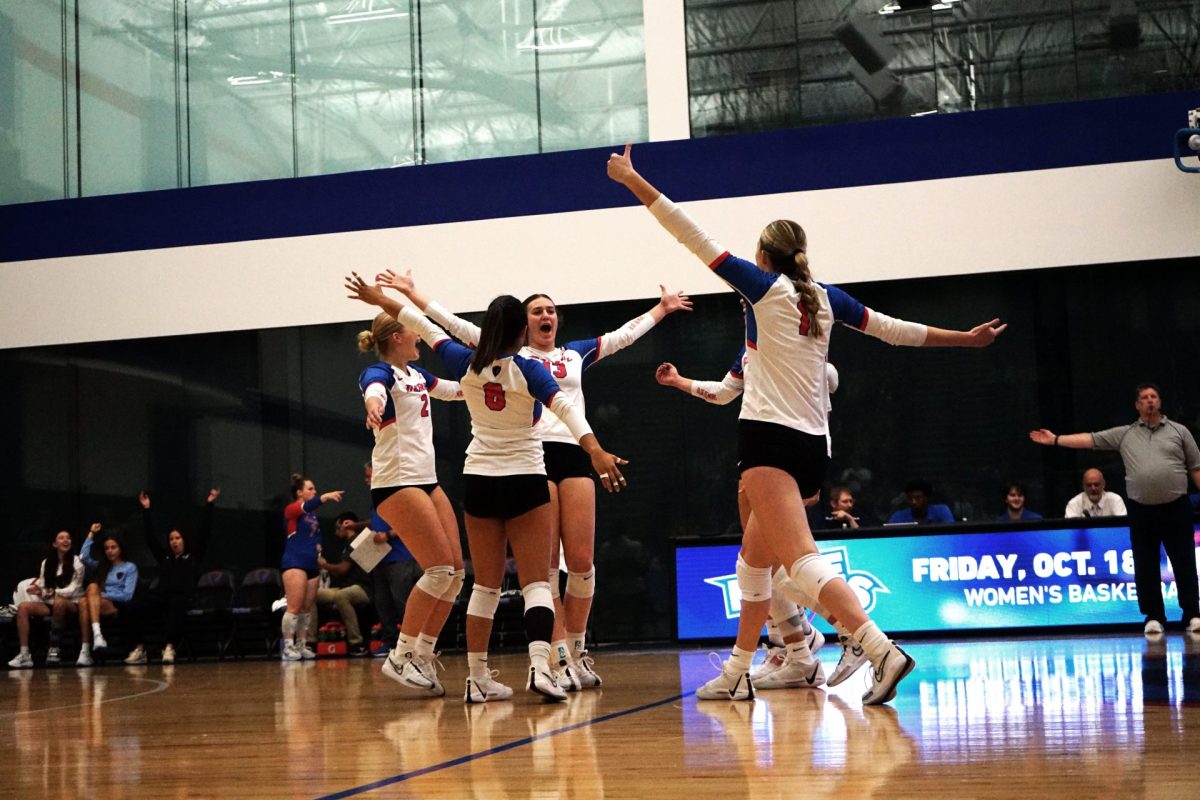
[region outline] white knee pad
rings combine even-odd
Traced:
[[[465,568],[451,571],[451,579],[449,584],[444,592],[438,599],[442,601],[453,604],[459,595],[465,582]]]
[[[771,599],[770,616],[780,628],[782,634],[786,636],[794,632],[798,626],[800,613],[798,605],[791,599],[781,592],[773,592]]]
[[[781,567],[775,570],[772,581],[774,594],[784,594],[799,607],[811,608],[814,601],[808,595],[801,591],[789,577],[785,568]]]
[[[743,601],[752,602],[769,600],[772,595],[772,567],[750,567],[739,554],[735,569],[737,582]]]
[[[789,573],[790,580],[810,599],[810,606],[815,603],[825,585],[833,580],[842,578],[835,567],[819,554],[809,554],[798,559],[791,566]]]
[[[285,611],[282,618],[281,627],[281,631],[285,638],[292,638],[297,630],[299,619],[299,615]]]
[[[488,619],[493,619],[499,603],[501,589],[485,587],[477,583],[473,587],[467,610],[467,615]]]
[[[553,599],[560,599],[559,578],[559,569],[553,566],[548,573],[548,583],[551,593]],[[569,583],[568,585],[568,592],[569,590]]]
[[[440,599],[447,591],[453,582],[454,567],[447,565],[439,565],[428,568],[416,583],[416,587],[432,597]]]
[[[595,567],[593,566],[585,573],[569,572],[566,587],[566,594],[581,598],[590,598],[594,595],[595,587]]]
[[[550,589],[549,583],[544,581],[534,581],[521,588],[526,611],[534,607],[544,607],[553,612],[554,609],[553,600]]]

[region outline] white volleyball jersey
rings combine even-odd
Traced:
[[[437,351],[453,374],[461,376],[460,384],[472,419],[472,439],[466,451],[464,474],[495,476],[531,474],[545,474],[542,444],[534,428],[545,407],[553,407],[564,416],[573,433],[572,442],[591,432],[582,414],[574,408],[544,366],[539,362],[516,355],[497,359],[477,374],[470,366],[475,351],[446,339],[438,345]]]
[[[440,379],[418,366],[398,367],[379,361],[366,368],[360,376],[359,385],[364,397],[376,396],[384,401],[381,426],[374,431],[375,445],[372,454],[372,488],[433,484],[437,483],[430,403],[430,397],[445,400],[463,400],[463,394],[457,382]]]
[[[740,418],[775,423],[815,435],[828,436],[828,373],[825,367],[833,323],[839,322],[892,344],[919,345],[926,340],[927,326],[905,322],[874,312],[837,287],[813,282],[818,298],[818,309],[814,320],[800,303],[801,295],[789,277],[761,270],[754,264],[729,254],[663,194],[649,208],[654,217],[672,234],[742,296],[747,303],[746,326],[746,349],[753,352],[753,366],[746,375]],[[819,337],[807,335],[814,322],[819,323],[824,334]]]
[[[542,363],[574,407],[582,414],[586,413],[582,381],[584,371],[602,359],[629,346],[655,326],[655,320],[648,314],[643,314],[631,320],[618,329],[595,338],[571,341],[564,346],[545,352],[525,345],[518,354]],[[479,328],[471,323],[456,316],[436,302],[430,302],[425,310],[429,317],[447,329],[455,338],[472,347],[478,342]],[[574,444],[576,440],[568,427],[547,407],[535,429],[542,440]]]

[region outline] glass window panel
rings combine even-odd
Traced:
[[[414,164],[415,160],[412,26],[414,21],[408,0],[380,0],[369,4],[354,0],[298,6],[296,16],[297,134],[300,174],[310,175]]]
[[[293,176],[294,172],[291,24],[290,6],[287,2],[229,2],[222,0],[189,3],[186,24],[186,63],[190,186]]]
[[[420,36],[422,118],[419,125],[426,161],[433,163],[538,152],[539,113],[534,58],[520,45],[533,41],[533,0],[468,0],[447,4],[421,3]]]
[[[542,151],[575,149],[625,141],[644,141],[648,133],[644,32],[641,0],[622,0],[600,3],[593,0],[561,0],[549,3],[539,0],[536,41],[523,41],[521,45],[536,45],[541,106]],[[527,47],[522,51],[532,58],[535,51]]]
[[[899,3],[880,0],[876,6],[792,0],[685,0],[691,116],[694,135],[825,124],[931,112],[947,112],[1191,89],[1200,70],[1200,0],[1126,0],[1084,4],[1068,0],[995,0],[988,2]]]
[[[182,27],[182,2],[148,4],[126,1],[89,4],[82,7],[79,53],[81,68],[81,114],[80,162],[82,194],[95,195],[170,188],[182,185],[183,177],[179,161],[182,104],[177,96],[176,12]]]
[[[63,81],[63,43],[65,19],[60,3],[12,2],[0,7],[0,203],[19,203],[61,198],[65,193],[65,166],[67,159],[67,145],[64,141],[66,104]]]

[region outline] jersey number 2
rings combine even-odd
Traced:
[[[429,417],[429,398],[428,394],[421,394],[422,406],[420,414],[421,417]]]
[[[500,383],[490,382],[483,385],[484,399],[487,408],[494,411],[502,411],[506,406],[506,399],[503,386]]]

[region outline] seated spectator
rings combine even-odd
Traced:
[[[909,507],[896,510],[888,520],[888,524],[928,524],[951,523],[955,521],[949,507],[943,504],[930,504],[930,500],[933,495],[933,488],[929,482],[921,480],[912,480],[905,487]]]
[[[73,543],[69,532],[64,530],[57,533],[48,553],[41,563],[38,576],[26,590],[33,597],[17,605],[16,620],[20,649],[18,655],[7,664],[14,669],[31,668],[33,663],[29,648],[30,616],[51,617],[50,643],[45,663],[56,664],[60,661],[59,645],[67,614],[74,612],[82,592],[85,569],[80,557],[72,554]]]
[[[827,496],[828,502],[822,518],[818,520],[817,529],[855,529],[859,527],[860,519],[853,515],[855,499],[850,489],[844,486],[834,486],[829,491]]]
[[[1007,485],[1005,499],[1005,512],[997,519],[1014,521],[1019,520],[1037,520],[1043,518],[1041,514],[1031,511],[1025,507],[1026,492],[1022,485],[1014,482]]]
[[[103,561],[95,560],[91,554],[96,537],[101,531],[101,523],[93,523],[80,552],[81,561],[89,568],[97,572],[87,585],[85,593],[79,604],[80,614],[81,648],[76,666],[92,666],[92,648],[105,649],[107,645],[102,633],[100,622],[101,618],[115,616],[132,600],[138,583],[138,570],[136,565],[124,560],[122,543],[116,533],[108,533],[103,540]]]
[[[1102,472],[1095,468],[1090,468],[1083,473],[1083,491],[1069,500],[1065,509],[1064,516],[1068,518],[1113,516],[1126,516],[1127,512],[1123,499],[1119,495],[1106,491],[1106,485]]]
[[[125,660],[126,664],[143,664],[147,662],[143,633],[146,621],[157,615],[166,614],[166,639],[162,652],[162,664],[174,663],[176,656],[175,644],[180,641],[187,613],[194,603],[196,585],[202,573],[200,566],[205,554],[210,536],[214,504],[220,493],[220,489],[212,488],[207,497],[201,528],[190,547],[182,533],[175,527],[168,532],[166,549],[157,537],[150,497],[144,490],[137,496],[142,509],[145,541],[159,568],[157,581],[152,591],[139,595],[128,616],[130,637],[135,646]]]
[[[344,512],[337,517],[335,531],[344,546],[340,555],[331,562],[322,555],[318,555],[318,566],[329,575],[329,586],[318,588],[316,602],[318,607],[331,605],[336,607],[346,631],[349,656],[365,656],[369,654],[363,635],[355,606],[368,606],[372,602],[368,593],[371,578],[351,558],[353,538],[369,524],[359,521],[354,512]],[[318,613],[310,616],[309,640],[315,641],[317,637]]]

